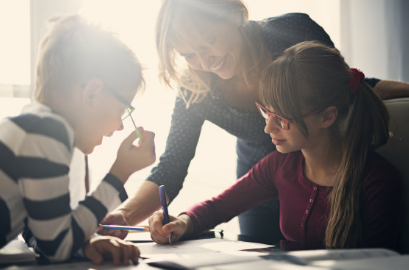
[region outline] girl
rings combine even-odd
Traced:
[[[356,69],[349,69],[343,58],[336,49],[314,42],[302,42],[286,50],[267,70],[261,85],[260,100],[263,105],[257,103],[258,110],[265,120],[265,133],[269,134],[277,150],[264,158],[234,185],[216,197],[198,204],[181,214],[178,218],[172,217],[170,224],[162,225],[163,214],[157,211],[150,219],[152,238],[159,243],[166,243],[169,237],[176,242],[181,236],[196,234],[222,223],[268,199],[278,198],[280,202],[280,228],[286,240],[335,248],[374,247],[395,248],[401,215],[401,179],[397,170],[373,150],[386,143],[388,136],[388,113],[383,103],[364,80],[364,74]]]

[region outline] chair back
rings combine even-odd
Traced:
[[[381,155],[397,168],[403,179],[403,190],[404,212],[400,236],[398,242],[398,250],[402,253],[409,254],[409,98],[399,98],[397,99],[385,100],[385,103],[388,109],[390,116],[389,131],[390,129],[390,137],[386,145],[379,148],[378,151]]]

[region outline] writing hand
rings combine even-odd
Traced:
[[[156,211],[149,219],[149,223],[151,235],[152,240],[159,244],[169,244],[169,238],[170,236],[173,242],[177,242],[185,233],[189,225],[183,220],[179,218],[169,215],[170,221],[167,225],[163,225],[164,216],[162,211]]]

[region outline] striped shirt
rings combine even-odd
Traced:
[[[79,203],[75,209],[71,209],[70,204],[69,181],[69,172],[75,144],[74,131],[65,119],[43,104],[33,103],[24,108],[22,114],[16,117],[3,119],[0,124],[0,248],[16,237],[20,233],[26,230],[32,234],[36,247],[44,256],[53,261],[59,261],[68,259],[80,249],[86,240],[94,234],[100,221],[111,211],[121,204],[127,197],[121,181],[111,174],[107,174],[96,190]]]

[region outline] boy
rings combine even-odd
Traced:
[[[61,261],[69,259],[79,251],[96,264],[102,263],[104,257],[112,257],[114,264],[128,264],[130,259],[137,263],[140,252],[134,245],[114,238],[100,236],[91,238],[104,216],[122,203],[127,197],[123,185],[132,173],[153,163],[155,159],[153,133],[145,131],[137,146],[132,143],[137,139],[136,132],[132,132],[122,143],[118,151],[116,160],[108,173],[94,192],[88,196],[74,209],[70,208],[69,180],[68,175],[74,147],[86,154],[91,153],[96,145],[100,145],[104,136],[111,136],[115,130],[123,130],[122,120],[133,111],[131,103],[136,93],[144,83],[141,71],[141,66],[134,54],[112,34],[86,21],[78,15],[50,19],[52,26],[41,43],[38,60],[36,88],[34,94],[36,102],[25,107],[21,115],[3,120],[0,125],[0,248],[23,231],[33,236],[28,241],[43,255],[51,261]]]

